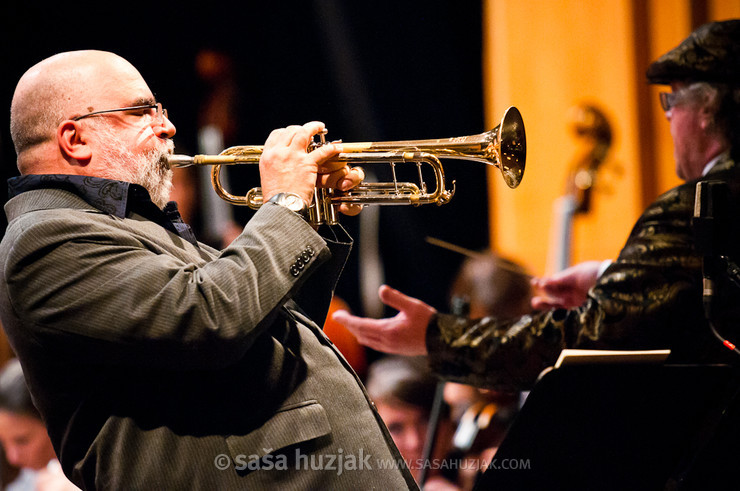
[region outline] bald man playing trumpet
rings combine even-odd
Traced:
[[[352,243],[341,227],[314,230],[304,214],[317,185],[347,190],[361,182],[361,173],[336,160],[342,146],[328,144],[308,153],[310,139],[325,128],[320,121],[275,130],[268,136],[259,165],[264,203],[231,245],[220,251],[198,242],[168,199],[171,183],[170,157],[175,126],[138,71],[129,62],[111,52],[79,51],[58,54],[33,66],[20,79],[11,105],[11,129],[21,176],[11,179],[6,213],[10,224],[0,247],[3,276],[0,288],[0,315],[67,477],[83,489],[402,489],[416,486],[357,376],[311,318],[324,319],[335,284]],[[354,215],[360,208],[344,205],[340,210]],[[379,459],[397,464],[378,469]]]

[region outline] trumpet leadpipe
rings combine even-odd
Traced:
[[[195,165],[199,166],[214,165],[212,166],[223,165],[252,164],[258,164],[261,153],[261,148],[260,150],[251,152],[244,150],[240,153],[236,154],[230,154],[225,152],[217,155],[196,155],[192,156],[176,154],[170,155],[167,158],[168,163],[172,168],[186,167]]]

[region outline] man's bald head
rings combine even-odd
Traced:
[[[39,145],[54,141],[57,128],[63,120],[89,112],[95,108],[99,109],[104,102],[103,96],[108,92],[115,89],[122,77],[142,79],[138,72],[129,62],[117,55],[102,51],[86,50],[57,54],[38,63],[28,70],[18,82],[11,105],[11,134],[19,160],[19,165],[23,153]]]

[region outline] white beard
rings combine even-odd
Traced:
[[[149,192],[151,199],[159,208],[163,208],[168,202],[172,186],[173,173],[167,161],[167,156],[175,149],[172,140],[166,140],[161,146],[142,152],[134,153],[112,128],[104,123],[99,129],[102,138],[105,143],[100,156],[108,165],[108,170],[102,177],[119,180],[141,185]]]

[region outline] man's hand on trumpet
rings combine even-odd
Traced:
[[[330,144],[324,145],[311,152],[306,151],[314,136],[324,130],[324,124],[320,122],[310,122],[300,126],[295,125],[273,130],[266,140],[259,164],[263,202],[267,201],[276,194],[283,192],[295,193],[303,199],[306,204],[311,202],[318,178],[319,172],[319,167],[337,156],[341,150],[341,145]]]
[[[364,170],[360,166],[351,167],[345,162],[340,162],[333,160],[325,163],[319,166],[317,183],[317,187],[336,189],[341,192],[349,191],[358,185],[364,180],[365,176]],[[341,203],[337,208],[340,213],[352,216],[359,214],[363,207],[363,204],[357,204]]]
[[[273,130],[266,140],[259,164],[263,201],[267,201],[276,194],[283,192],[295,193],[303,199],[305,203],[311,204],[315,187],[335,188],[341,191],[346,191],[358,185],[364,178],[364,173],[361,168],[352,168],[346,163],[340,162],[335,159],[343,149],[340,143],[329,143],[322,145],[311,151],[307,150],[314,136],[324,131],[325,127],[323,123],[315,121],[299,126],[295,125]],[[338,207],[340,212],[349,215],[356,215],[362,210],[362,205],[343,204]]]

